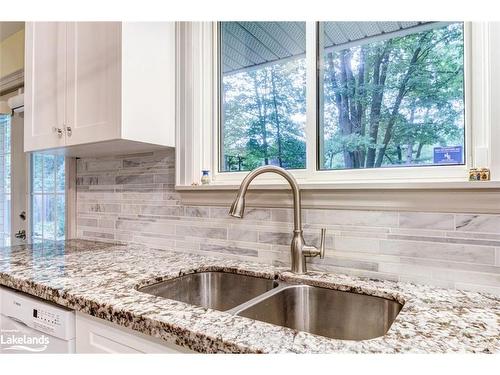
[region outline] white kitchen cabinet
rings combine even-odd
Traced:
[[[66,144],[69,146],[116,139],[120,138],[121,68],[121,24],[117,22],[75,22],[67,24],[67,80],[66,84],[67,92],[66,119]]]
[[[139,22],[64,22],[29,22],[26,27],[25,138],[25,151],[36,151],[57,149],[69,156],[93,156],[118,153],[138,152],[175,146],[175,24],[171,22],[143,23]]]
[[[109,353],[122,354],[145,353],[195,353],[184,347],[179,346],[174,343],[149,336],[136,331],[119,326],[110,322],[77,312],[76,319],[76,353]]]
[[[55,22],[26,23],[26,45],[31,47],[26,49],[25,54],[26,67],[25,72],[25,118],[24,122],[25,132],[25,142],[24,146],[26,151],[65,146],[65,141],[62,127],[65,120],[66,81],[65,73],[66,59],[66,27],[64,23]],[[59,128],[59,135],[56,133]]]

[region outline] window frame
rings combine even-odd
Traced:
[[[490,106],[500,95],[496,87],[500,85],[500,71],[494,67],[500,64],[500,54],[491,47],[500,41],[500,27],[498,23],[489,22],[464,22],[465,161],[464,165],[441,166],[395,167],[364,169],[318,170],[319,124],[317,93],[318,89],[317,62],[318,50],[317,35],[319,31],[318,22],[306,21],[306,59],[307,63],[306,114],[306,169],[290,170],[302,187],[338,188],[347,184],[374,187],[391,183],[401,186],[418,184],[419,189],[427,183],[431,185],[440,182],[462,183],[467,181],[469,167],[490,167],[493,179],[499,181],[500,163],[500,139],[492,137],[500,132],[498,126],[492,127],[494,119],[500,118],[500,109]],[[211,170],[212,183],[206,189],[239,185],[248,172],[220,172],[221,101],[219,94],[221,87],[221,74],[219,64],[219,38],[220,28],[218,22],[182,22],[177,25],[178,98],[183,98],[178,101],[176,163],[176,186],[180,189],[189,189],[192,184],[200,184],[201,169]],[[280,187],[284,184],[283,179],[267,173],[256,180],[257,184]]]
[[[29,230],[28,232],[30,236],[28,242],[33,243],[41,243],[45,241],[52,241],[65,240],[67,237],[67,226],[68,222],[67,213],[67,202],[68,178],[67,176],[68,168],[66,164],[67,158],[56,153],[33,152],[29,154],[29,174],[29,179],[27,188],[29,192]],[[44,168],[45,166],[43,158],[47,155],[54,157],[54,163],[56,163],[56,157],[62,157],[65,163],[64,168],[65,173],[64,178],[64,189],[62,192],[57,189],[58,175],[57,177],[56,167],[54,167],[54,191],[46,192],[44,187],[45,179]],[[54,199],[54,222],[56,223],[54,227],[54,238],[45,237],[44,229],[44,212],[45,202],[44,200],[45,196],[52,196]],[[34,222],[33,218],[34,212],[34,200],[35,196],[40,196],[42,203],[42,237],[34,237],[33,226]],[[33,167],[34,169],[34,164],[33,160],[36,155],[42,155],[42,192],[35,192],[33,188],[34,178]],[[57,210],[58,198],[62,196],[64,199],[64,239],[57,239],[57,223],[58,215]]]
[[[317,64],[316,87],[316,146],[316,167],[318,172],[341,171],[378,171],[379,175],[381,170],[389,170],[388,174],[395,179],[405,178],[410,179],[413,170],[417,168],[424,171],[423,175],[429,178],[438,178],[444,174],[443,178],[450,179],[451,178],[466,176],[469,169],[468,165],[472,165],[471,122],[470,116],[471,110],[470,90],[471,76],[470,62],[471,38],[470,23],[463,22],[464,54],[463,52],[464,70],[464,82],[463,86],[464,94],[464,163],[453,165],[424,165],[402,166],[391,166],[380,168],[338,169],[321,169],[321,148],[320,144],[321,140],[321,100],[321,84],[322,72]],[[316,22],[316,56],[318,63],[321,59],[320,40],[322,30],[320,26],[321,22]],[[449,22],[435,22],[437,27],[442,27]],[[371,179],[373,173],[363,172]],[[423,27],[417,26],[418,32],[422,31]],[[437,167],[441,173],[433,172]],[[404,172],[399,173],[400,168]],[[350,177],[350,173],[345,176]],[[404,169],[408,170],[406,173]]]
[[[65,200],[65,210],[64,214],[65,220],[65,227],[64,240],[68,240],[74,238],[76,235],[76,158],[72,157],[64,157],[65,167],[65,188],[64,192]],[[26,230],[26,234],[28,243],[32,243],[33,241],[32,224],[33,218],[32,219],[33,211],[32,207],[33,197],[32,184],[33,180],[32,165],[32,153],[29,153],[26,158],[26,185],[27,189],[26,194],[26,206],[28,210]],[[40,241],[42,239],[38,238],[36,239]],[[47,241],[54,241],[52,240],[44,240]]]
[[[215,80],[217,89],[214,93],[214,99],[217,103],[217,120],[214,125],[214,140],[217,151],[213,156],[214,162],[211,169],[213,181],[233,181],[234,178],[225,174],[238,176],[236,180],[240,182],[249,171],[221,171],[222,163],[221,157],[223,149],[222,134],[223,108],[222,98],[220,94],[223,88],[222,75],[222,69],[220,61],[221,55],[220,43],[221,37],[220,22],[215,22],[213,26],[214,30],[214,40],[213,51],[215,51],[215,57],[213,62],[216,71]],[[311,142],[310,135],[310,127],[308,114],[310,110],[309,105],[311,99],[309,96],[309,85],[306,88],[306,123],[305,127],[306,137],[306,167],[299,169],[286,169],[293,173],[296,178],[306,178],[310,167],[308,149],[307,145]],[[306,22],[306,82],[309,82],[310,70],[310,56],[308,56],[307,49],[310,37],[307,31],[309,22]],[[275,176],[270,176],[271,179],[276,180]],[[261,176],[260,179],[267,177]]]

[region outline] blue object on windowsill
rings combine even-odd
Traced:
[[[206,185],[210,184],[211,180],[209,174],[209,170],[202,170],[201,184]]]
[[[463,164],[463,146],[454,146],[450,147],[434,147],[434,164]]]

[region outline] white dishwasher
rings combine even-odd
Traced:
[[[0,353],[75,353],[75,312],[65,308],[8,288],[0,287]]]

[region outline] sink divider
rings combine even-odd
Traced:
[[[224,311],[232,315],[237,315],[244,310],[280,292],[285,289],[293,287],[297,287],[304,286],[301,284],[289,284],[282,282],[277,282],[278,286],[262,294],[257,296],[252,299],[241,304],[229,310]]]

